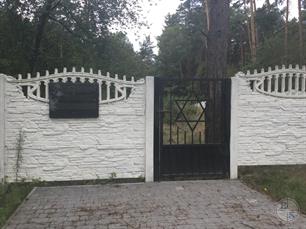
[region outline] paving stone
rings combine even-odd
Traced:
[[[268,197],[249,188],[239,181],[219,180],[217,181],[192,181],[149,183],[81,186],[43,187],[37,188],[11,219],[8,223],[7,229],[15,228],[20,229],[45,228],[106,228],[110,229],[149,228],[187,228],[215,229],[260,228],[268,229],[279,228],[306,229],[306,218],[303,214],[295,222],[288,224],[276,216],[276,204]]]

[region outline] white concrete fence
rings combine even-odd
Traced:
[[[70,73],[65,67],[61,73],[56,69],[52,75],[48,72],[43,76],[37,75],[32,78],[29,74],[24,78],[20,75],[16,78],[0,74],[0,179],[9,181],[41,179],[47,181],[57,181],[117,178],[134,178],[145,177],[146,181],[153,181],[154,111],[154,77],[147,77],[137,81],[116,75],[112,78],[109,73],[102,75],[101,71],[94,73],[91,69],[87,73],[83,68],[78,72],[74,67]],[[230,148],[231,178],[237,178],[238,166],[259,165],[294,164],[306,164],[306,69],[290,66],[251,73],[238,73],[232,80],[231,115],[231,137]],[[49,119],[48,85],[51,80],[55,82],[60,81],[98,82],[99,88],[100,116],[96,119]]]
[[[12,181],[25,179],[29,181],[36,179],[48,181],[102,179],[113,177],[122,178],[133,178],[146,177],[146,181],[152,181],[153,160],[151,156],[145,157],[146,149],[153,154],[153,137],[150,133],[153,126],[153,106],[147,108],[154,97],[153,92],[154,86],[150,82],[151,77],[146,77],[147,83],[143,79],[136,81],[132,77],[129,81],[125,76],[121,77],[117,75],[111,77],[109,73],[102,75],[100,70],[95,74],[92,70],[85,72],[83,68],[78,73],[74,67],[70,73],[65,67],[61,73],[56,70],[51,74],[47,71],[44,77],[38,74],[34,77],[28,74],[24,79],[20,74],[17,79],[1,74],[0,89],[1,121],[0,136],[0,175],[2,180]],[[48,86],[51,80],[54,82],[63,81],[97,82],[99,86],[99,119],[49,119]],[[146,127],[150,130],[146,136]],[[149,174],[144,174],[146,169]],[[148,160],[145,166],[145,158]]]
[[[267,72],[262,69],[259,73],[255,70],[252,75],[249,71],[245,74],[239,72],[232,80],[231,142],[231,178],[237,177],[237,166],[272,165],[306,164],[306,93],[305,89],[306,73],[306,68],[297,66],[294,69],[290,64],[289,68],[276,66],[273,70],[269,67]]]

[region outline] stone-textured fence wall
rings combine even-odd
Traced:
[[[85,72],[83,68],[79,73],[74,69],[70,73],[65,69],[60,74],[57,69],[51,76],[47,71],[45,76],[21,76],[17,79],[0,74],[0,179],[11,181],[24,179],[30,181],[34,179],[39,179],[48,181],[106,179],[111,177],[124,178],[132,178],[145,177],[147,181],[153,181],[154,83],[153,77],[148,77],[144,80],[136,81],[117,76],[111,77],[108,73],[104,76],[99,72],[95,75],[92,70]],[[306,68],[290,67],[264,71],[244,74],[240,73],[232,78],[231,117],[231,140],[230,144],[231,178],[237,178],[237,166],[301,164],[306,164]],[[82,82],[97,83],[99,87],[99,117],[88,119],[51,119],[49,115],[48,92],[48,85],[50,81],[74,82],[78,81]]]
[[[102,179],[113,177],[122,178],[136,178],[145,176],[145,125],[146,117],[145,113],[146,85],[144,80],[136,81],[128,81],[124,78],[119,81],[118,76],[112,79],[109,75],[103,76],[101,74],[85,73],[82,68],[82,72],[68,72],[58,73],[56,69],[55,74],[33,77],[37,80],[33,83],[33,79],[29,76],[27,80],[19,76],[19,80],[1,74],[1,88],[0,103],[4,109],[2,110],[0,140],[1,154],[0,175],[8,181],[24,179],[29,181],[36,179],[48,181]],[[99,117],[91,119],[49,119],[49,107],[46,96],[39,99],[40,92],[34,91],[35,84],[42,82],[48,83],[51,78],[56,82],[60,77],[64,82],[68,78],[72,80],[94,78],[99,84],[106,80],[106,85],[114,85],[118,90],[113,99],[109,96],[102,101],[102,94],[100,98]],[[129,97],[119,99],[126,87],[131,87],[131,93]],[[21,89],[23,85],[28,85],[26,98]]]
[[[289,66],[289,68],[282,67],[282,68],[269,69],[265,71],[244,74],[240,73],[232,79],[232,111],[231,150],[232,174],[236,174],[236,166],[261,165],[306,164],[306,93],[305,89],[306,85],[306,71],[305,67],[302,68]]]

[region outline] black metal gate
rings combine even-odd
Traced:
[[[175,79],[155,78],[155,97],[154,162],[154,176],[155,180],[191,179],[204,179],[229,178],[229,148],[230,126],[230,79],[199,79],[181,80]]]

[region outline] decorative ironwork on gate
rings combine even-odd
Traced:
[[[201,89],[202,91],[201,85],[196,83],[196,81],[176,81],[174,85],[164,85],[165,90],[164,95],[163,107],[164,113],[163,134],[164,138],[163,140],[164,144],[198,144],[205,143],[205,131],[206,127],[205,124],[206,116],[205,112],[207,100],[206,96],[201,95]],[[168,83],[174,83],[171,81]]]
[[[62,82],[64,83],[69,82],[75,83],[76,82],[86,83],[84,82],[93,83],[97,83],[99,88],[99,102],[100,104],[113,102],[122,100],[127,99],[132,91],[136,85],[143,84],[144,80],[135,81],[133,76],[129,81],[126,76],[120,78],[116,73],[113,78],[107,71],[106,75],[102,75],[101,70],[96,73],[94,73],[92,68],[88,73],[82,66],[81,71],[77,72],[75,67],[73,67],[71,72],[67,72],[67,68],[63,68],[63,72],[59,72],[58,69],[55,69],[53,74],[49,74],[49,71],[46,71],[45,75],[41,76],[38,72],[34,78],[29,74],[25,77],[19,74],[17,79],[10,77],[8,79],[9,82],[14,83],[23,93],[26,97],[43,102],[48,103],[49,101],[49,82]]]

